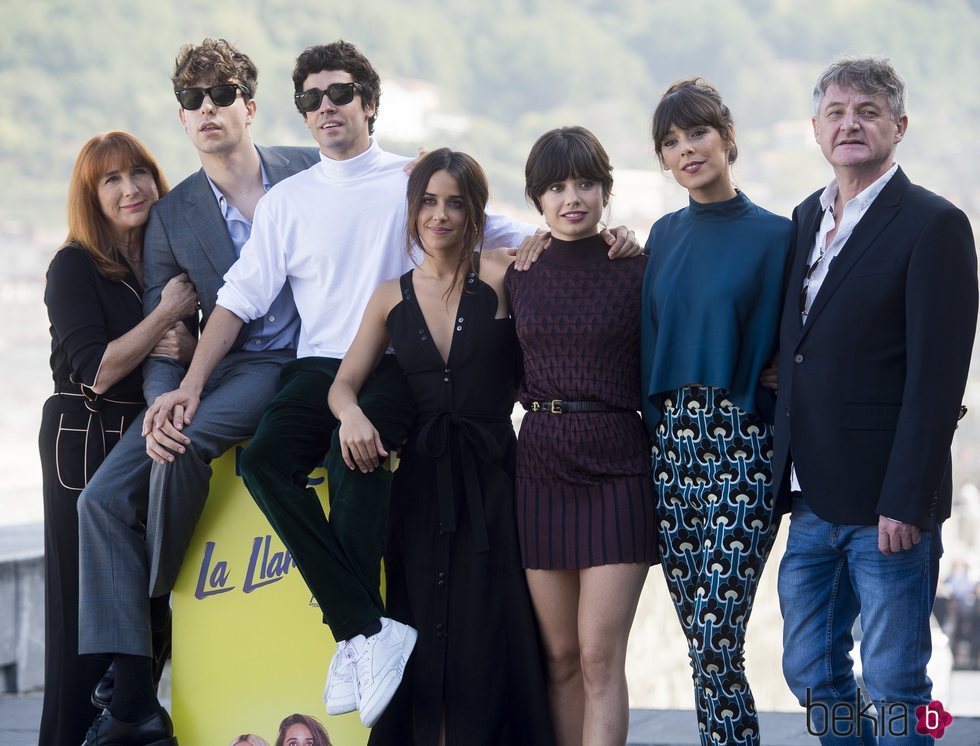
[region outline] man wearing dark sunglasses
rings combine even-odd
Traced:
[[[171,417],[194,422],[202,388],[215,362],[222,358],[243,324],[261,315],[282,286],[291,286],[302,323],[297,360],[284,367],[280,392],[270,404],[250,445],[241,453],[240,468],[246,485],[281,537],[317,601],[339,647],[329,667],[325,698],[328,715],[359,710],[363,724],[373,726],[394,694],[416,638],[416,630],[386,617],[379,586],[391,473],[383,468],[366,473],[347,469],[335,440],[337,422],[327,405],[327,392],[359,325],[366,303],[380,282],[398,277],[413,266],[406,249],[406,165],[410,159],[384,152],[372,137],[379,106],[380,79],[369,61],[351,44],[340,41],[307,49],[299,56],[293,74],[296,106],[320,149],[321,163],[275,187],[258,207],[251,239],[218,294],[218,304],[180,389],[157,399],[146,421],[166,428]],[[389,450],[404,443],[413,421],[411,392],[392,357],[386,355],[362,390],[360,402]],[[484,246],[488,248],[517,246],[535,227],[490,214],[487,219]],[[326,458],[330,492],[330,520],[306,490],[306,475]],[[640,250],[624,228],[616,252]]]
[[[299,319],[287,285],[270,304],[267,311],[242,328],[229,352],[208,378],[207,390],[184,442],[178,446],[158,427],[143,435],[131,428],[90,482],[79,501],[82,579],[80,651],[112,656],[112,669],[93,694],[93,701],[108,709],[96,722],[85,743],[160,743],[174,734],[168,716],[156,700],[155,685],[170,633],[152,638],[147,630],[168,626],[169,612],[165,598],[174,582],[208,492],[211,460],[253,433],[267,402],[275,395],[282,366],[294,358]],[[198,153],[203,168],[182,182],[154,207],[145,236],[144,305],[147,314],[159,303],[162,289],[170,278],[185,271],[196,287],[201,305],[201,325],[209,323],[223,275],[232,266],[248,237],[257,202],[271,186],[317,162],[316,149],[255,146],[250,129],[256,110],[257,69],[249,57],[222,39],[206,39],[199,45],[186,44],[179,52],[172,79],[180,120]],[[162,358],[149,358],[143,367],[145,396],[149,402],[178,385],[185,369]],[[154,610],[162,609],[162,619],[151,618],[147,588],[165,601],[153,603]]]

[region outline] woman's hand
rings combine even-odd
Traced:
[[[198,297],[194,285],[190,281],[186,273],[181,273],[168,281],[161,292],[160,305],[175,322],[192,315],[198,310]]]
[[[190,363],[197,345],[197,341],[182,322],[177,322],[159,340],[151,352],[150,356],[171,358],[185,365]]]
[[[357,407],[347,411],[341,420],[340,428],[338,433],[344,460],[347,466],[352,469],[358,468],[363,474],[372,471],[380,465],[381,459],[388,456],[388,452],[384,448],[379,433],[358,406]]]

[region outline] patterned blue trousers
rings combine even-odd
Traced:
[[[665,395],[662,420],[658,428],[653,449],[653,480],[658,494],[659,540],[663,571],[680,622],[689,644],[701,745],[740,744],[752,746],[760,743],[757,712],[744,670],[745,631],[760,576],[772,546],[778,524],[771,487],[772,440],[769,426],[757,417],[734,407],[721,388],[692,386]]]

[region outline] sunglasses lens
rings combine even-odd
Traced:
[[[323,92],[318,89],[314,88],[295,95],[295,101],[297,106],[301,111],[308,112],[316,111],[320,106],[322,99]]]
[[[238,88],[233,84],[214,85],[210,90],[209,95],[216,106],[225,107],[232,105],[236,100]]]
[[[350,83],[339,83],[328,86],[326,93],[331,102],[337,105],[345,105],[349,103],[353,100],[354,90],[354,85]]]
[[[178,99],[183,109],[191,111],[199,109],[203,105],[204,91],[200,88],[185,88],[178,91]]]

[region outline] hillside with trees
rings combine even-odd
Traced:
[[[466,127],[426,142],[382,140],[388,148],[410,153],[423,144],[430,147],[446,144],[472,152],[488,169],[496,198],[520,204],[523,162],[531,143],[544,129],[563,124],[583,124],[597,131],[619,168],[656,170],[648,133],[649,115],[662,90],[676,78],[700,74],[720,87],[736,116],[742,153],[737,176],[746,183],[765,185],[764,197],[783,213],[828,177],[818,152],[808,149],[809,95],[816,72],[840,53],[879,53],[891,56],[909,81],[912,126],[898,154],[913,178],[956,200],[976,216],[980,211],[976,165],[980,144],[975,123],[980,112],[980,3],[976,0],[832,0],[818,5],[787,0],[690,0],[680,3],[657,0],[585,0],[560,5],[542,0],[501,0],[496,3],[438,3],[431,0],[247,0],[210,2],[124,3],[119,0],[43,0],[28,3],[0,0],[5,29],[0,59],[0,220],[63,225],[64,197],[74,155],[91,134],[113,128],[128,129],[146,140],[174,183],[198,166],[177,120],[168,76],[179,44],[213,34],[236,42],[254,58],[260,70],[256,140],[267,143],[306,144],[311,141],[291,102],[290,72],[296,54],[308,45],[342,37],[359,45],[381,71],[383,84],[398,79],[426,81],[438,90],[440,110],[466,120]],[[387,109],[382,95],[378,134],[383,134]]]

